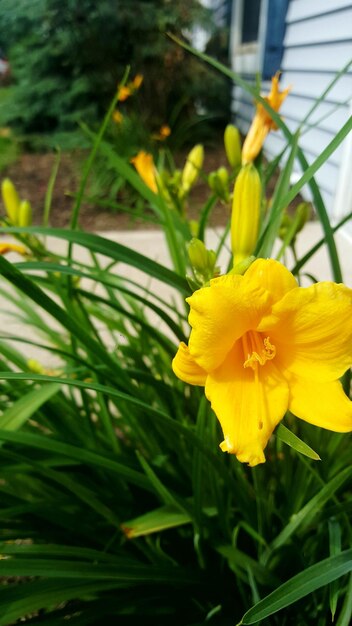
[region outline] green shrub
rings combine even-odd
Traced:
[[[3,43],[8,49],[14,85],[11,89],[11,96],[2,115],[4,123],[13,125],[22,133],[50,133],[75,129],[80,119],[89,124],[98,120],[120,81],[127,65],[131,65],[131,74],[142,73],[145,77],[143,87],[143,116],[149,120],[150,129],[167,122],[176,102],[182,102],[183,116],[194,115],[196,100],[205,101],[209,90],[219,89],[221,83],[229,101],[229,90],[223,77],[215,77],[196,60],[186,61],[184,52],[166,37],[167,30],[179,35],[201,23],[211,28],[210,13],[197,0],[169,2],[165,0],[103,0],[98,3],[92,0],[73,0],[63,3],[59,0],[23,0],[15,6],[8,0],[0,0],[0,28],[4,38]],[[200,80],[191,83],[190,79],[198,75]]]

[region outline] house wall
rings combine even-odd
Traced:
[[[334,77],[352,57],[352,0],[290,0],[286,17],[286,27],[284,39],[284,51],[281,66],[283,73],[280,84],[284,87],[291,84],[291,91],[281,110],[284,120],[291,131],[295,131],[318,97],[322,94]],[[313,162],[332,139],[351,114],[352,80],[352,67],[348,73],[341,77],[309,119],[311,124],[318,124],[313,128],[304,125],[300,143],[309,163]],[[316,178],[331,218],[335,221],[352,210],[352,139],[346,139],[317,173]],[[252,98],[235,86],[233,106],[236,122],[243,132],[247,131],[253,112]],[[274,156],[283,148],[285,142],[280,132],[272,132],[266,140],[265,147],[268,156]],[[309,199],[309,189],[304,189],[303,194]],[[269,82],[263,84],[263,90],[269,90]],[[352,234],[352,225],[344,229]],[[297,179],[300,172],[298,164],[296,175]],[[246,77],[254,80],[253,74]]]

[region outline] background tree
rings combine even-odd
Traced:
[[[0,0],[0,31],[3,37],[0,43],[5,49],[10,59],[13,82],[0,112],[0,124],[11,124],[24,133],[49,133],[74,129],[81,118],[89,123],[100,118],[127,66],[131,65],[131,76],[138,72],[144,75],[142,116],[147,117],[152,126],[169,120],[175,113],[175,104],[188,115],[194,111],[196,102],[206,109],[208,97],[214,112],[214,93],[223,93],[226,102],[228,90],[225,79],[216,75],[178,48],[164,33],[170,31],[181,37],[189,37],[196,24],[212,30],[211,12],[197,0],[102,0],[98,3],[93,0],[20,0],[14,6],[11,0]]]

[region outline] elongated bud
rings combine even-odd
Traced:
[[[191,188],[197,180],[199,173],[203,165],[204,157],[204,149],[201,144],[197,144],[190,152],[188,156],[182,173],[181,184],[182,189],[184,194],[188,193]]]
[[[222,166],[218,168],[217,172],[217,176],[220,192],[219,197],[226,202],[230,201],[229,200],[229,175],[227,169],[223,166]]]
[[[40,362],[34,359],[29,359],[27,362],[27,367],[33,372],[37,374],[44,374],[45,372],[44,368]]]
[[[285,212],[282,216],[279,230],[278,234],[281,239],[284,240],[289,231],[292,226],[293,221],[290,216],[286,213]]]
[[[13,224],[17,225],[19,205],[20,205],[20,200],[18,194],[14,185],[9,178],[5,178],[2,182],[2,196],[7,215],[9,219]]]
[[[279,237],[284,241],[288,236],[289,238],[288,244],[295,241],[296,236],[303,228],[305,224],[309,218],[311,210],[311,205],[307,202],[301,202],[296,208],[295,213],[293,218],[286,213],[283,214],[279,230]]]
[[[192,238],[188,246],[188,253],[190,261],[192,266],[195,270],[203,272],[207,268],[208,264],[208,252],[203,242],[196,238]]]
[[[214,192],[218,193],[217,184],[217,175],[216,171],[214,171],[210,173],[208,177],[208,182],[209,186]]]
[[[224,134],[224,143],[226,155],[230,166],[234,169],[238,168],[241,164],[242,156],[241,140],[239,131],[235,125],[229,124],[226,128]]]
[[[26,200],[22,201],[21,201],[19,206],[18,213],[18,224],[20,227],[24,227],[29,226],[32,224],[32,210],[30,202]]]
[[[218,178],[220,181],[223,187],[227,187],[229,182],[229,177],[227,169],[223,166],[222,166],[218,168],[217,173]]]
[[[229,175],[227,169],[223,166],[214,171],[210,173],[208,177],[208,183],[211,189],[218,195],[221,200],[228,201],[229,199]]]
[[[238,264],[252,254],[256,246],[259,230],[261,198],[261,183],[259,175],[256,169],[251,163],[242,167],[235,183],[234,190],[231,225],[231,234],[232,250],[234,258],[234,265]]]
[[[215,265],[216,261],[216,253],[212,250],[207,250],[203,242],[197,238],[193,238],[189,243],[188,250],[189,258],[191,263],[198,288],[208,283],[218,271],[218,269]]]
[[[196,238],[198,236],[199,228],[199,222],[196,220],[190,220],[189,222],[189,226],[192,237]]]
[[[311,205],[307,202],[302,202],[297,206],[295,214],[296,213],[295,217],[297,217],[297,226],[296,233],[300,232],[301,231],[308,220],[310,216],[311,209]]]
[[[166,185],[164,179],[163,175],[161,174],[155,169],[154,172],[155,180],[157,187],[158,191],[163,198],[164,198],[166,202],[170,204],[172,203],[170,195]]]

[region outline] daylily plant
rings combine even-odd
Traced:
[[[252,162],[258,155],[268,134],[271,130],[277,130],[277,126],[269,114],[264,108],[262,104],[258,103],[256,108],[256,112],[242,148],[242,164]],[[264,97],[265,101],[277,112],[290,91],[290,86],[281,92],[279,91],[279,72],[272,79],[271,91],[268,95]]]
[[[222,450],[235,454],[239,460],[253,466],[265,461],[264,449],[275,428],[289,410],[298,417],[312,424],[337,432],[352,431],[352,403],[345,394],[339,379],[352,364],[352,289],[330,282],[321,282],[306,288],[299,287],[293,275],[280,263],[271,259],[257,259],[242,277],[232,273],[213,279],[209,286],[198,290],[187,300],[190,306],[189,324],[192,328],[188,346],[182,342],[173,361],[173,370],[180,379],[190,384],[204,386],[206,395],[222,426],[224,439],[220,446]]]

